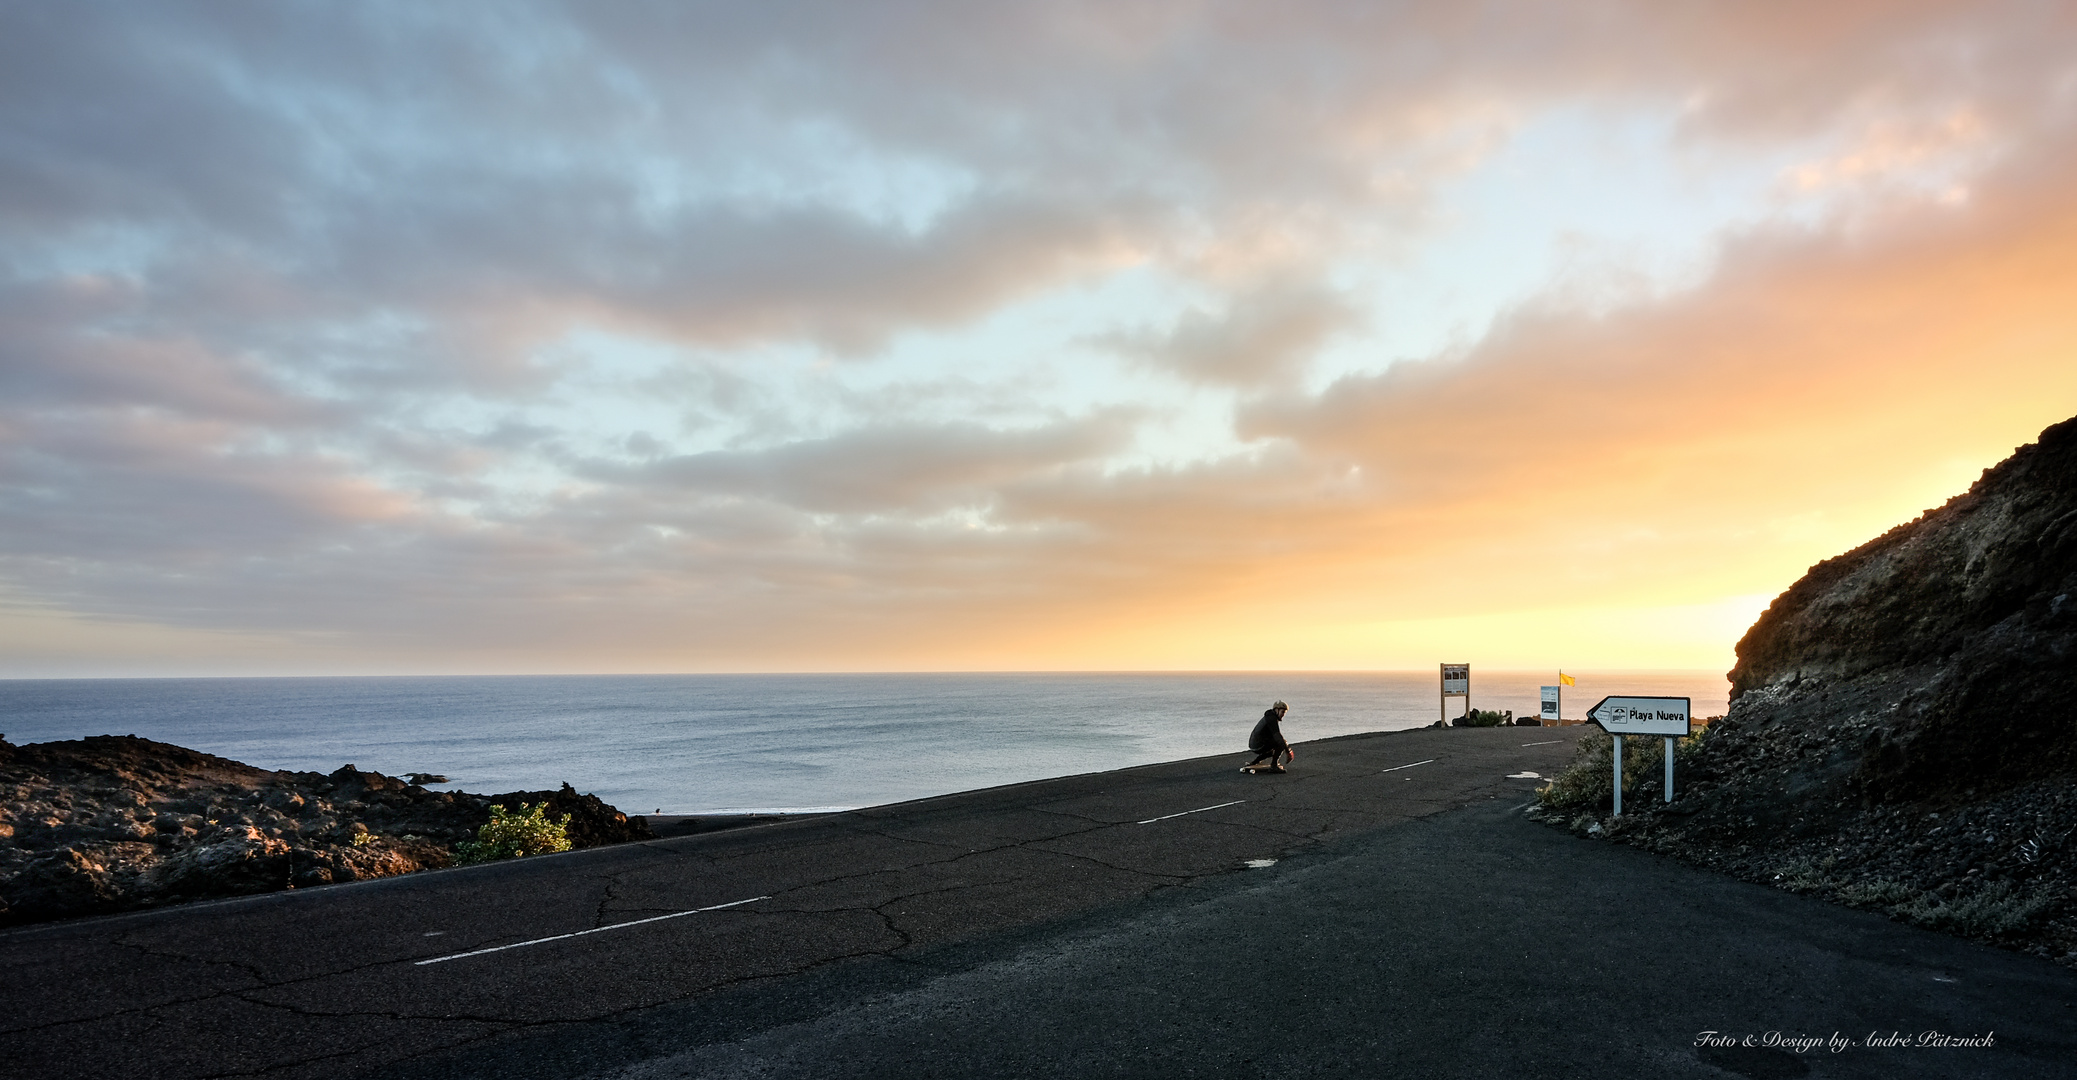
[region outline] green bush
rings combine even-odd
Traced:
[[[1552,809],[1584,809],[1612,807],[1613,795],[1611,758],[1612,736],[1597,729],[1579,737],[1573,760],[1552,782],[1538,791],[1539,804]],[[1663,778],[1664,754],[1659,737],[1629,737],[1624,748],[1623,765],[1625,796],[1635,792],[1642,780]],[[1700,753],[1709,728],[1675,742],[1676,792],[1679,771],[1691,766]]]
[[[1465,726],[1478,727],[1488,727],[1499,726],[1507,719],[1506,714],[1500,711],[1491,711],[1473,710],[1468,713]]]
[[[491,820],[478,830],[478,840],[457,843],[455,850],[457,861],[464,865],[545,853],[568,851],[573,847],[565,832],[571,816],[565,813],[559,821],[550,821],[545,814],[548,805],[546,801],[539,804],[522,803],[515,812],[494,804],[490,809]]]

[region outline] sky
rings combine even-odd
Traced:
[[[1935,507],[2077,405],[2077,9],[2066,3],[1312,2],[152,3],[0,8],[0,676],[936,670],[1420,669],[1447,659],[1497,668],[1728,669],[1738,636],[1806,568]]]

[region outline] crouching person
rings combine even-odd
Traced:
[[[1286,773],[1284,762],[1295,759],[1295,754],[1281,733],[1280,723],[1289,708],[1284,701],[1277,701],[1262,717],[1250,734],[1248,748],[1258,756],[1241,770],[1252,774],[1261,772]]]

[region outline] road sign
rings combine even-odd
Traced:
[[[1665,779],[1663,791],[1667,803],[1673,799],[1674,759],[1674,737],[1686,737],[1691,733],[1690,699],[1683,697],[1605,697],[1587,712],[1588,718],[1612,735],[1613,790],[1613,813],[1621,815],[1623,793],[1622,744],[1624,735],[1665,735]]]
[[[1685,697],[1605,697],[1587,713],[1588,718],[1612,735],[1662,735],[1687,736],[1691,734],[1690,699]]]
[[[1541,700],[1540,719],[1548,725],[1553,725],[1561,720],[1561,702],[1562,686],[1540,686]]]

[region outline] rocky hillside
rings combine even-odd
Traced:
[[[2077,771],[2077,728],[2067,720],[2077,702],[2077,418],[2050,428],[1948,504],[1835,559],[1821,563],[1774,602],[1739,644],[1732,679],[1734,701],[1758,694],[1744,708],[1749,715],[1810,711],[1837,718],[1849,713],[1871,720],[1845,780],[1858,795],[1874,801],[1964,798]]]
[[[1684,753],[1676,804],[1661,809],[1656,778],[1626,796],[1624,819],[1608,819],[1605,780],[1596,798],[1547,798],[1547,818],[1759,880],[1885,912],[1932,927],[2024,948],[2077,965],[2077,876],[2072,869],[2077,821],[2077,447],[2077,418],[2052,426],[1949,503],[1811,570],[1773,603],[1738,644],[1730,714]],[[1580,766],[1607,770],[1606,757]]]
[[[494,805],[550,802],[550,816],[572,815],[567,834],[577,848],[649,837],[646,822],[571,789],[486,796],[438,791],[347,765],[331,774],[272,772],[184,748],[133,737],[105,736],[15,747],[0,737],[0,925],[393,875],[449,865],[453,843],[474,836]]]

